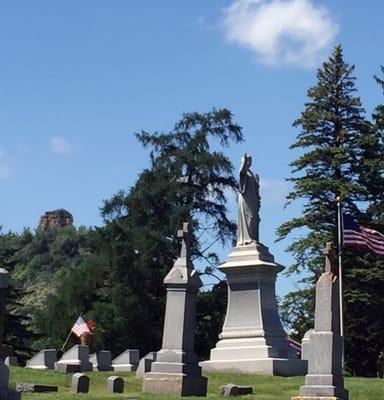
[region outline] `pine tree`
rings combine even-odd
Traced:
[[[342,199],[343,211],[354,216],[360,221],[369,222],[369,215],[362,212],[358,206],[359,202],[373,203],[382,187],[382,148],[377,133],[366,119],[360,99],[356,94],[354,67],[344,61],[341,46],[337,46],[330,57],[317,72],[317,84],[308,90],[309,101],[301,115],[294,123],[294,127],[300,127],[301,131],[291,148],[303,150],[302,154],[291,164],[293,177],[289,178],[293,185],[293,189],[288,196],[288,203],[300,200],[304,202],[301,215],[281,225],[278,229],[278,239],[283,239],[297,229],[302,234],[289,245],[288,250],[293,253],[296,261],[289,269],[289,273],[305,272],[305,278],[301,281],[306,285],[304,290],[292,293],[285,300],[285,308],[289,311],[301,304],[306,311],[294,317],[290,324],[299,329],[307,329],[295,322],[309,315],[308,311],[313,305],[313,294],[309,295],[306,290],[313,291],[315,281],[323,267],[323,258],[322,251],[327,241],[337,242],[337,196]],[[349,294],[362,306],[363,293],[368,291],[365,287],[361,288],[354,274],[357,265],[364,267],[367,263],[357,259],[357,253],[347,251],[344,264],[346,279],[354,285],[354,293],[351,286],[346,288],[347,316]],[[357,356],[352,338],[359,334],[348,317],[346,322],[347,348],[347,363],[353,364]],[[304,331],[294,333],[302,336]],[[288,313],[285,318],[290,319]]]

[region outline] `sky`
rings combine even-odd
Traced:
[[[142,170],[148,166],[148,153],[137,141],[133,133],[143,130],[151,132],[168,132],[184,112],[206,112],[214,108],[226,107],[232,111],[235,121],[243,127],[245,142],[224,150],[238,169],[242,153],[247,152],[253,156],[253,170],[260,174],[262,200],[260,238],[270,249],[279,263],[289,265],[293,259],[284,249],[300,232],[277,244],[275,230],[283,222],[300,213],[300,205],[284,206],[290,186],[285,179],[290,176],[289,164],[299,154],[289,149],[299,131],[291,125],[305,107],[307,89],[316,82],[316,70],[339,42],[343,46],[345,61],[356,65],[357,86],[368,116],[377,104],[384,102],[383,95],[372,78],[384,63],[382,16],[384,9],[382,0],[359,1],[341,0],[197,0],[191,1],[103,0],[0,0],[0,223],[5,231],[21,232],[24,227],[36,228],[40,217],[45,211],[64,208],[73,213],[76,225],[101,226],[100,208],[105,200],[121,189],[128,190]],[[297,286],[297,276],[287,277],[280,274],[276,290],[280,297]],[[236,201],[231,197],[231,215],[236,218]]]

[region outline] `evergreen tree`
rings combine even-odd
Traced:
[[[313,305],[313,293],[315,280],[322,271],[324,262],[322,252],[327,241],[337,242],[337,208],[336,197],[341,196],[344,211],[354,216],[360,221],[369,222],[369,215],[362,212],[358,206],[359,202],[373,202],[377,197],[378,192],[383,189],[382,172],[382,148],[377,134],[365,117],[360,99],[356,95],[355,77],[353,75],[354,67],[344,61],[341,47],[337,45],[328,61],[324,63],[317,73],[317,84],[308,90],[309,101],[301,115],[293,124],[302,129],[291,148],[305,150],[291,165],[293,177],[289,179],[293,184],[293,189],[288,196],[288,203],[299,200],[304,201],[301,215],[281,225],[277,230],[280,241],[299,228],[302,234],[289,245],[288,250],[293,253],[296,261],[289,269],[289,273],[306,272],[305,277],[302,281],[306,285],[304,291],[293,292],[285,300],[285,306],[288,311],[303,305],[305,310],[310,310]],[[357,258],[356,252],[346,250],[344,266],[345,278],[354,285],[355,293],[347,285],[346,292],[347,305],[345,315],[350,311],[348,294],[353,296],[354,301],[361,301],[366,290],[353,274],[357,265],[363,268],[367,263]],[[346,318],[347,362],[350,366],[357,357],[367,357],[367,355],[355,351],[352,338],[359,334],[352,325],[352,321]],[[298,329],[303,324],[298,324],[296,318],[302,318],[305,313],[298,316],[294,316],[290,323]],[[289,319],[292,315],[286,314],[284,318]],[[294,332],[301,336],[304,332]]]

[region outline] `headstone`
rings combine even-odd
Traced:
[[[144,378],[145,373],[151,372],[152,363],[157,360],[157,353],[155,352],[150,352],[142,358],[140,360],[138,366],[136,370],[136,377],[140,378]]]
[[[250,386],[242,386],[229,383],[230,384],[222,385],[220,388],[220,394],[226,397],[231,396],[236,396],[252,394],[254,389]]]
[[[302,347],[301,352],[301,359],[306,360],[310,359],[309,358],[310,344],[310,336],[314,330],[315,329],[309,329],[304,335],[304,336],[301,343]]]
[[[93,367],[91,362],[89,360],[89,350],[87,346],[79,345],[75,345],[65,353],[64,353],[59,361],[55,363],[55,370],[68,373],[81,372],[92,371]]]
[[[238,195],[238,210],[237,243],[226,261],[219,269],[226,275],[228,288],[228,301],[226,317],[223,328],[215,348],[210,351],[210,360],[199,363],[203,370],[211,371],[221,371],[226,370],[231,372],[289,376],[296,375],[304,375],[306,371],[306,362],[300,359],[287,340],[277,309],[275,290],[276,275],[283,270],[283,266],[275,262],[274,257],[259,239],[260,206],[259,177],[249,170],[253,159],[246,153],[242,159],[240,171],[240,189]]]
[[[292,398],[292,400],[323,399],[337,399],[348,400],[348,391],[344,389],[344,384],[342,372],[343,342],[340,332],[339,283],[335,268],[333,264],[333,252],[330,243],[327,243],[327,247],[324,253],[326,258],[326,266],[325,271],[318,280],[316,286],[315,325],[314,331],[310,335],[310,344],[308,364],[308,372],[305,378],[305,385],[300,387],[300,395]]]
[[[111,376],[107,378],[107,388],[109,392],[116,393],[123,393],[124,391],[124,381],[121,377],[115,376]]]
[[[89,377],[82,373],[74,373],[72,377],[72,381],[71,388],[72,392],[77,393],[88,393],[89,391],[89,387],[90,381]]]
[[[113,370],[112,367],[111,357],[111,353],[112,352],[103,350],[98,352],[91,355],[90,354],[90,359],[89,359],[93,366],[93,371],[109,371]]]
[[[196,300],[198,290],[202,284],[197,272],[194,268],[189,256],[189,247],[190,235],[187,223],[183,223],[183,229],[178,232],[178,236],[182,238],[182,245],[181,254],[164,280],[167,290],[166,308],[164,324],[162,348],[157,354],[157,360],[152,363],[151,372],[145,374],[143,384],[143,392],[174,394],[181,396],[206,396],[207,388],[207,379],[201,375],[201,369],[198,365],[197,358],[194,352],[195,320]]]
[[[29,360],[28,360],[26,364],[26,368],[39,369],[54,369],[55,362],[57,361],[57,350],[55,349],[43,349],[35,355]]]
[[[112,363],[112,367],[114,371],[136,371],[138,367],[139,361],[139,350],[133,349],[127,349],[113,360]],[[148,372],[150,371],[145,371]]]
[[[58,392],[58,386],[52,385],[39,384],[27,382],[17,382],[16,385],[16,391],[21,392],[33,392],[37,393],[52,392]]]
[[[9,400],[17,400],[21,399],[21,394],[18,392],[9,388],[9,369],[4,363],[3,359],[0,357],[0,399]],[[0,345],[2,345],[4,332],[5,306],[6,308],[6,298],[8,286],[8,272],[4,269],[0,268]]]
[[[18,365],[18,361],[17,356],[7,356],[4,361],[5,365],[10,366],[16,366]]]

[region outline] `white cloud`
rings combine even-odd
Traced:
[[[60,136],[56,136],[52,138],[50,143],[52,151],[57,154],[69,154],[73,151],[73,146],[64,138]]]
[[[281,180],[267,179],[261,179],[260,183],[260,187],[262,206],[267,206],[271,204],[280,204],[282,207],[285,203],[285,199],[289,191],[289,182]]]
[[[230,6],[224,9],[223,23],[226,30],[226,37],[228,41],[242,45],[252,50],[260,61],[269,65],[295,65],[303,67],[313,67],[328,52],[338,32],[338,27],[326,7],[314,5],[313,0],[235,0]]]
[[[3,162],[0,162],[0,180],[4,180],[11,179],[13,176],[13,170],[11,166],[7,163]]]

